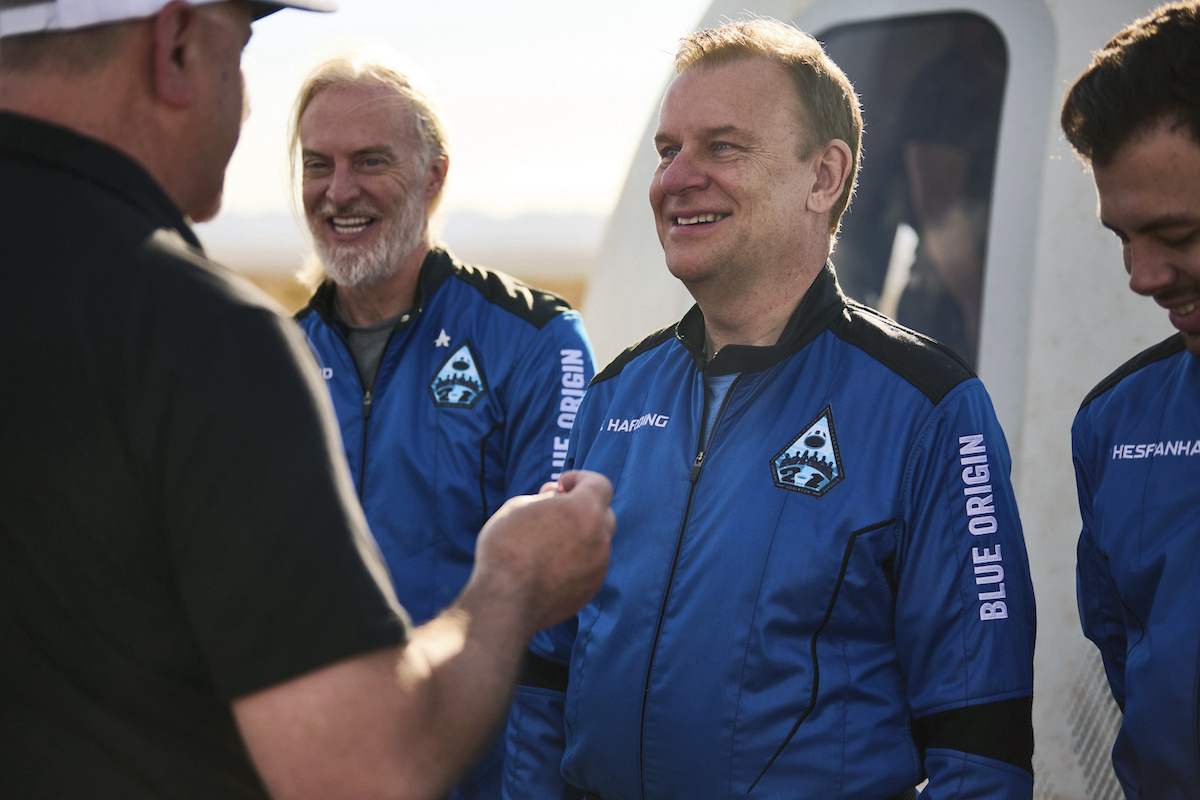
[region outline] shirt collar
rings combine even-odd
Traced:
[[[838,284],[832,263],[826,262],[790,317],[779,339],[773,346],[726,345],[706,364],[704,350],[704,318],[699,306],[693,306],[676,327],[676,337],[695,359],[698,365],[714,375],[765,370],[799,350],[810,342],[846,309],[846,299]]]
[[[116,195],[148,216],[158,227],[176,230],[193,248],[202,249],[201,244],[182,213],[147,172],[129,157],[108,145],[64,128],[31,118],[0,111],[0,152],[11,158],[68,173],[101,187]]]
[[[434,246],[426,256],[420,268],[411,311],[415,313],[420,311],[427,300],[457,269],[454,259],[443,249]],[[337,285],[327,277],[317,289],[308,305],[328,324],[336,323],[334,300]]]

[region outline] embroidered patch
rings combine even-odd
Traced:
[[[487,392],[487,383],[476,357],[468,342],[463,342],[441,366],[430,385],[429,389],[435,405],[439,407],[470,408]]]
[[[771,463],[774,482],[777,487],[820,497],[845,477],[833,420],[831,406],[827,406],[803,431],[775,456]]]

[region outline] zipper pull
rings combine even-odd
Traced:
[[[373,399],[371,390],[367,390],[364,394],[363,401],[363,412],[364,420],[369,419],[372,401]]]
[[[689,480],[693,483],[697,480],[705,457],[704,451],[699,452],[697,455],[690,472]]]

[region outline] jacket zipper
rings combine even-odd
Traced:
[[[365,486],[369,424],[374,394],[372,389],[367,389],[363,384],[361,375],[353,353],[346,338],[336,326],[327,323],[329,328],[340,340],[354,366],[354,373],[359,382],[363,398],[362,402],[363,428],[362,447],[358,491],[358,498],[362,506],[365,496]],[[376,383],[378,376],[378,370],[382,369],[383,361],[386,356],[398,328],[393,330],[384,347],[384,353],[376,373]]]
[[[358,493],[361,506],[364,499],[367,458],[368,430],[373,399],[373,390],[368,389],[363,392],[363,435],[361,459],[359,489]]]
[[[707,444],[704,440],[705,432],[704,418],[701,422],[700,437],[697,446],[697,453],[689,473],[690,488],[667,583],[662,600],[646,673],[639,730],[639,783],[642,800],[646,798],[644,780],[644,726],[650,685],[657,647],[666,610],[674,579],[699,475],[705,459],[706,451],[714,440],[725,409],[741,378],[739,374],[727,389],[713,424]],[[704,403],[707,404],[707,384],[704,380]]]

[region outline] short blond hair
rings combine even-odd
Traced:
[[[755,58],[765,58],[781,65],[791,76],[800,101],[801,115],[800,124],[807,134],[798,144],[798,156],[803,159],[811,157],[818,149],[835,138],[846,142],[852,153],[851,171],[841,196],[830,212],[829,230],[831,235],[836,235],[842,215],[848,206],[854,190],[861,157],[862,114],[858,97],[846,75],[826,54],[817,40],[796,28],[773,19],[754,18],[730,22],[717,27],[699,30],[682,39],[674,61],[677,75],[691,68],[717,66]]]

